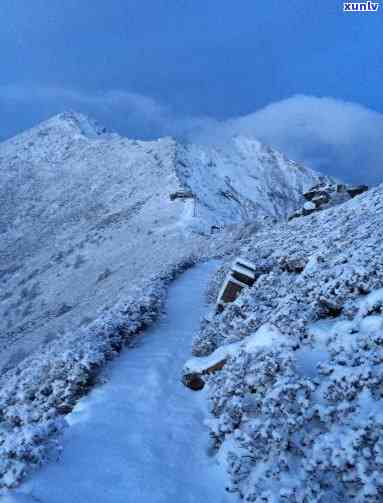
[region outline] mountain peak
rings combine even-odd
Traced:
[[[108,132],[106,128],[100,125],[96,120],[78,112],[70,110],[54,116],[41,124],[41,126],[56,126],[69,128],[87,137],[91,138],[99,136]]]

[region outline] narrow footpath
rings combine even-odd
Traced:
[[[182,366],[190,354],[192,338],[199,325],[200,318],[206,308],[204,294],[209,274],[217,267],[217,263],[211,262],[199,265],[186,272],[170,286],[165,315],[139,339],[136,347],[127,350],[107,368],[107,383],[95,389],[79,403],[68,417],[70,426],[64,434],[62,455],[59,461],[46,466],[38,472],[14,494],[4,498],[9,502],[72,503],[225,503],[234,501],[225,491],[225,480],[223,471],[209,451],[208,431],[203,422],[207,415],[203,392],[194,392],[184,387],[180,380]]]

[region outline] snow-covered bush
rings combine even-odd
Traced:
[[[284,337],[270,346],[258,347],[251,351],[242,350],[230,356],[222,371],[209,375],[208,386],[212,415],[210,426],[215,443],[226,463],[231,482],[230,489],[239,493],[246,502],[304,502],[353,501],[374,502],[383,501],[383,293],[383,235],[381,228],[383,213],[383,187],[379,187],[348,203],[290,223],[259,232],[241,248],[241,254],[258,263],[265,260],[268,266],[254,285],[210,321],[206,320],[195,340],[193,351],[195,355],[205,355],[222,345],[245,339],[267,323],[273,325]]]
[[[154,278],[143,288],[133,292],[131,297],[117,302],[114,307],[100,315],[97,320],[87,327],[75,333],[69,333],[47,344],[22,361],[18,365],[3,376],[0,383],[0,487],[15,487],[27,473],[53,455],[60,449],[58,433],[67,425],[63,418],[94,383],[98,373],[105,363],[116,355],[122,347],[154,321],[160,313],[166,293],[166,287],[170,280],[194,263],[197,258],[192,256],[176,265],[167,273]]]

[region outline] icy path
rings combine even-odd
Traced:
[[[108,383],[96,389],[77,406],[69,417],[71,425],[63,436],[64,451],[60,461],[46,466],[21,488],[26,497],[21,495],[6,499],[10,502],[75,503],[218,503],[233,501],[224,491],[225,483],[223,473],[213,458],[208,456],[208,433],[203,423],[205,415],[203,392],[191,392],[180,383],[181,368],[190,354],[191,339],[199,324],[199,320],[204,310],[204,292],[209,274],[218,264],[212,262],[197,266],[182,275],[170,288],[167,303],[167,314],[141,338],[137,347],[126,351],[108,367]]]

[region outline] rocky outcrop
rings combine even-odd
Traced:
[[[300,217],[309,215],[317,211],[325,209],[342,203],[359,195],[368,190],[368,187],[364,185],[355,186],[351,186],[343,184],[333,184],[321,183],[314,186],[303,194],[303,197],[307,200],[303,207],[290,215],[289,220]]]

